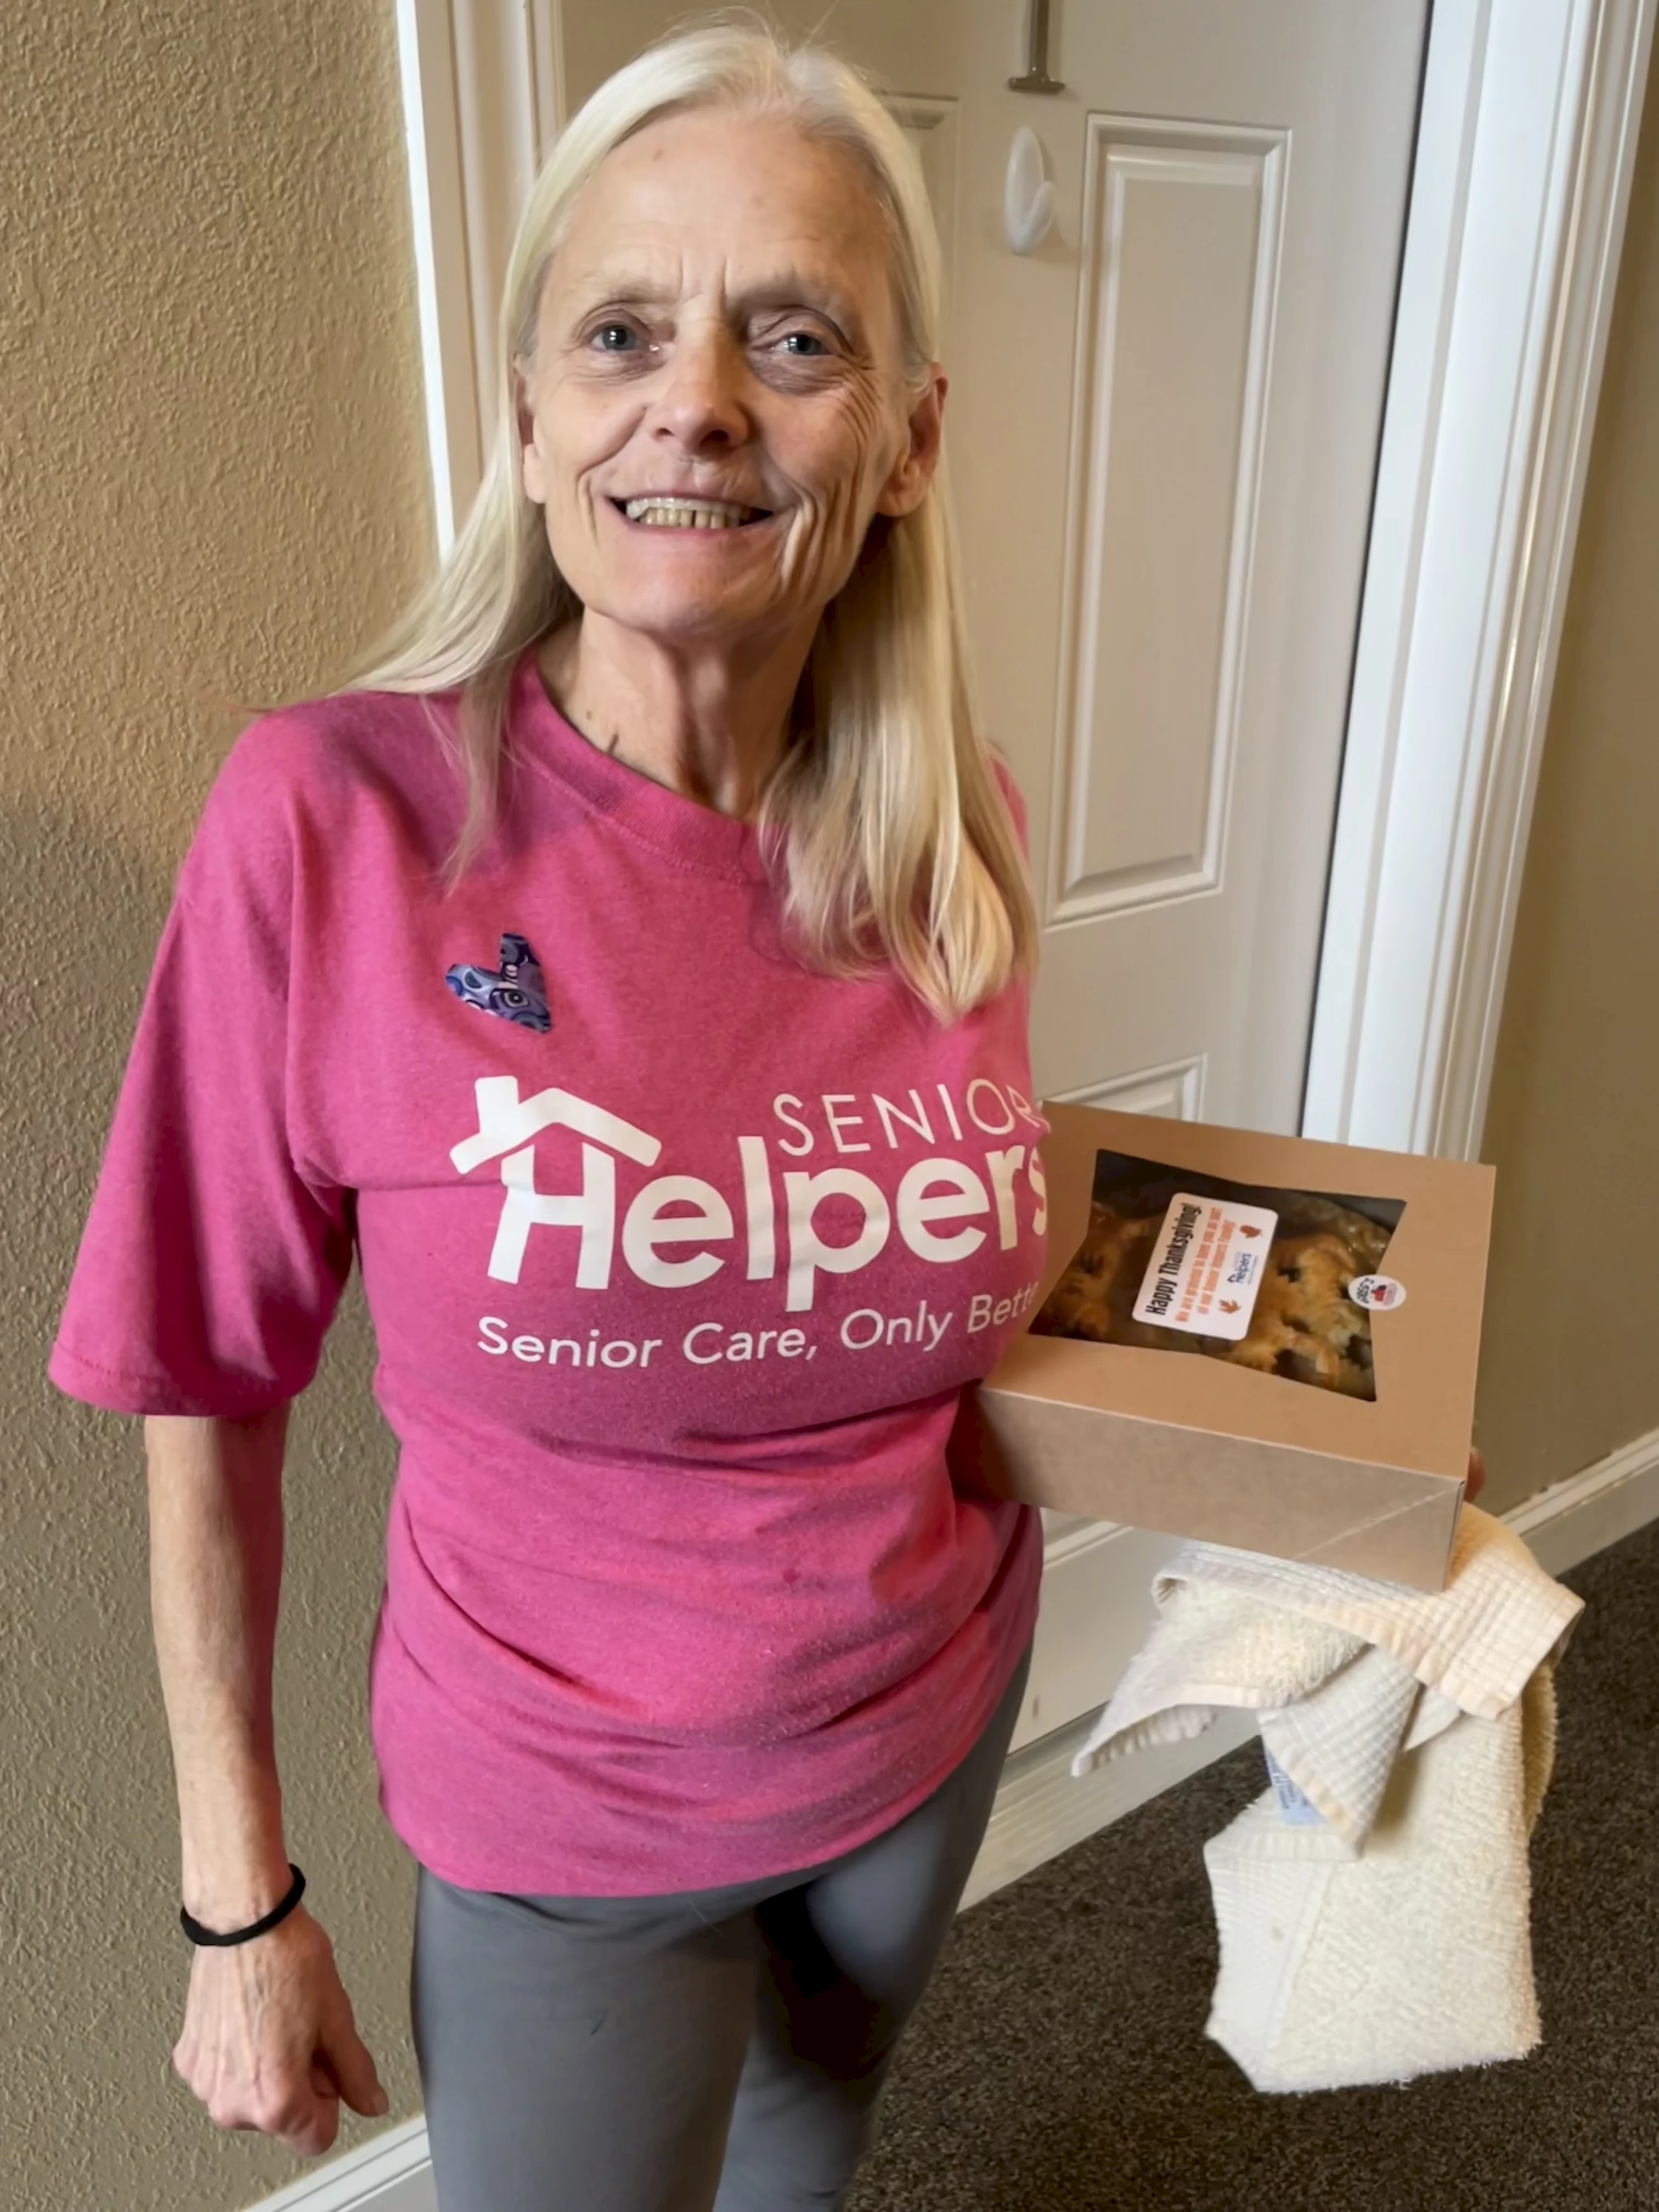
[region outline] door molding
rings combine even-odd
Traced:
[[[493,427],[499,298],[514,225],[541,155],[565,119],[561,0],[396,0],[396,20],[437,552],[443,557],[480,484]]]
[[[1364,1146],[1474,1158],[1479,1152],[1623,234],[1653,26],[1655,0],[1435,0],[1340,795],[1303,1133]]]
[[[1479,1151],[1625,223],[1656,0],[1437,0],[1433,6],[1310,1049],[1303,1133],[1376,1147],[1474,1158]],[[496,301],[514,213],[564,109],[561,0],[398,0],[398,9],[437,541],[446,550],[480,481],[493,409]]]

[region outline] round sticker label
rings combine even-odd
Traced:
[[[1405,1302],[1407,1292],[1402,1284],[1395,1279],[1382,1275],[1364,1275],[1352,1279],[1348,1285],[1347,1295],[1351,1301],[1368,1310],[1381,1311],[1396,1308]]]

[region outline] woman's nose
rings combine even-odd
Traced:
[[[692,453],[741,443],[749,431],[744,395],[748,367],[742,350],[725,332],[682,333],[673,349],[668,370],[653,410],[658,430]]]

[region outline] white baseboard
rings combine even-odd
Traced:
[[[1659,1517],[1659,1429],[1635,1439],[1577,1474],[1536,1493],[1503,1516],[1506,1524],[1524,1538],[1546,1571],[1557,1577]]]
[[[439,2212],[428,2154],[425,2121],[418,2118],[386,2129],[357,2148],[331,2160],[297,2182],[259,2201],[249,2212]]]
[[[1069,1763],[1096,1717],[1092,1713],[1020,1750],[1009,1759],[986,1836],[962,1903],[964,1911],[1249,1740],[1256,1731],[1252,1716],[1232,1716],[1193,1742],[1154,1747],[1073,1779]],[[1659,1517],[1659,1432],[1656,1429],[1574,1476],[1540,1492],[1503,1516],[1552,1575],[1560,1574]],[[249,2212],[438,2212],[422,2120],[397,2125],[254,2207]],[[1138,1605],[1145,1595],[1138,1586],[1125,1600]]]

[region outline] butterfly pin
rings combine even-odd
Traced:
[[[470,963],[459,963],[447,969],[444,980],[448,989],[463,1003],[538,1032],[547,1032],[551,1027],[544,972],[526,938],[514,933],[504,933],[500,939],[500,969],[493,971]]]

